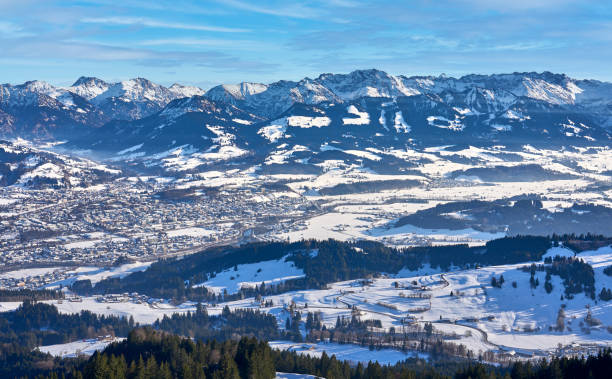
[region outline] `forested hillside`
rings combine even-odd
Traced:
[[[394,274],[404,268],[415,270],[427,263],[434,267],[446,269],[452,266],[489,265],[517,263],[538,260],[552,244],[552,239],[546,237],[518,236],[489,241],[485,247],[471,247],[467,245],[429,246],[400,249],[392,248],[377,242],[368,241],[344,242],[333,240],[320,241],[310,240],[291,243],[283,242],[260,242],[237,247],[215,247],[179,260],[174,259],[162,260],[153,264],[145,271],[132,274],[122,279],[112,278],[101,281],[94,286],[88,281],[78,281],[71,288],[81,294],[96,294],[130,292],[134,291],[155,297],[164,298],[188,299],[196,301],[216,301],[216,295],[203,287],[196,287],[192,284],[202,283],[221,272],[237,265],[285,258],[304,271],[305,277],[287,281],[278,285],[255,289],[241,289],[242,293],[226,299],[285,292],[290,290],[320,288],[329,283],[387,273]]]

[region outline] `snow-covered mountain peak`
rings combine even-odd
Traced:
[[[94,102],[100,102],[111,97],[120,98],[131,101],[134,100],[141,100],[145,99],[150,100],[157,100],[158,95],[164,96],[162,86],[153,83],[146,79],[140,78],[136,78],[112,84],[106,91],[97,96],[94,100]]]
[[[320,76],[317,81],[329,89],[342,100],[347,101],[365,96],[374,97],[386,97],[409,96],[421,93],[417,89],[406,86],[399,77],[395,77],[386,73],[386,72],[374,69],[368,70],[360,70],[354,71],[348,74],[325,74]]]
[[[69,89],[88,100],[104,112],[112,114],[112,119],[121,119],[132,120],[148,116],[159,111],[174,99],[202,95],[204,91],[196,87],[182,86],[175,83],[170,89],[144,78],[136,78],[114,83],[108,83],[96,78],[88,78],[82,77]]]
[[[256,95],[265,91],[269,88],[267,85],[259,83],[242,82],[237,84],[226,84],[214,87],[207,92],[207,96],[214,100],[228,102],[232,102],[236,100],[243,100],[251,96]]]
[[[172,93],[178,98],[185,97],[200,96],[204,95],[206,91],[198,87],[194,86],[189,86],[183,85],[176,83],[167,88]]]
[[[582,90],[577,82],[564,74],[555,74],[548,72],[537,73],[535,72],[527,72],[523,73],[502,74],[486,75],[467,75],[457,79],[451,79],[463,86],[476,86],[491,89],[501,89],[510,92],[516,96],[522,96],[547,102],[553,104],[574,104],[576,99],[576,95],[582,92]]]
[[[108,90],[110,85],[106,82],[100,79],[93,77],[86,77],[82,76],[70,87],[67,89],[88,100],[91,100],[96,97]]]
[[[45,81],[28,81],[23,84],[14,86],[9,84],[5,85],[0,85],[0,106],[9,108],[16,107],[43,106],[55,108],[70,107],[74,105],[71,93],[61,88],[55,87]]]
[[[84,85],[90,85],[94,83],[97,84],[106,84],[106,82],[96,77],[81,76],[73,83],[71,87],[76,87]]]
[[[205,94],[211,99],[230,103],[266,118],[274,118],[286,111],[294,104],[346,103],[362,98],[394,98],[426,95],[452,102],[454,106],[482,113],[491,112],[503,112],[513,105],[519,96],[549,104],[570,107],[579,105],[595,112],[605,125],[612,125],[611,107],[612,101],[612,84],[593,81],[575,80],[565,75],[546,72],[539,73],[531,72],[487,75],[473,74],[457,78],[444,75],[434,76],[393,76],[379,69],[355,70],[347,74],[324,73],[313,79],[305,78],[297,82],[283,80],[269,84],[241,83],[237,85],[221,85],[213,88]]]
[[[243,82],[237,85],[232,85],[224,86],[224,88],[238,98],[243,98],[257,94],[264,91],[268,88],[267,84]]]
[[[10,136],[25,136],[30,132],[47,136],[71,135],[74,131],[100,126],[112,120],[138,120],[159,114],[159,119],[178,118],[185,114],[201,113],[196,117],[204,119],[209,116],[233,127],[286,117],[328,117],[331,123],[321,133],[336,127],[369,123],[373,130],[380,127],[374,134],[377,140],[390,139],[401,142],[405,136],[393,136],[393,130],[410,130],[413,137],[422,132],[425,137],[432,130],[439,134],[446,128],[454,133],[458,131],[485,138],[502,133],[539,133],[543,130],[549,133],[568,118],[589,126],[612,127],[612,84],[591,80],[577,80],[561,74],[531,72],[488,75],[473,74],[457,78],[445,76],[414,76],[392,75],[381,70],[370,69],[341,74],[328,73],[298,81],[283,80],[268,84],[246,82],[215,87],[206,92],[197,87],[174,84],[168,88],[141,77],[111,84],[95,77],[81,77],[70,87],[62,88],[40,81],[32,81],[19,85],[0,85],[0,129]],[[321,114],[302,114],[294,107],[301,104],[320,108]],[[588,137],[597,138],[604,134],[590,131]],[[359,114],[346,111],[352,105],[359,110]],[[344,134],[354,137],[357,131]],[[549,117],[548,121],[542,121],[546,113]],[[537,123],[548,122],[546,127]]]
[[[24,83],[21,87],[24,89],[32,92],[41,93],[51,96],[60,92],[59,89],[44,81],[35,80],[33,81],[29,81]]]

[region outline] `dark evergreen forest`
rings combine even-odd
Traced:
[[[108,379],[121,378],[165,378],[273,379],[277,371],[310,374],[330,379],[407,378],[508,379],[567,378],[608,378],[612,362],[611,350],[602,351],[599,355],[586,358],[555,358],[549,361],[544,360],[534,363],[516,363],[508,367],[496,367],[478,363],[471,364],[451,362],[443,366],[434,366],[422,361],[408,361],[392,366],[385,366],[375,363],[352,365],[324,354],[318,359],[290,352],[272,350],[267,343],[245,337],[239,340],[228,340],[221,342],[213,340],[207,342],[195,341],[149,328],[138,328],[133,330],[125,341],[111,344],[102,353],[96,353],[86,361],[74,361],[38,374],[37,378],[76,378]],[[23,376],[32,374],[24,371]]]

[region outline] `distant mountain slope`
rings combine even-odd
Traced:
[[[203,90],[195,87],[183,86],[176,84],[168,88],[142,78],[137,78],[115,83],[108,83],[96,78],[80,77],[68,90],[85,98],[113,119],[132,120],[146,117],[160,110],[171,101],[178,98],[188,97],[205,94]]]
[[[28,188],[37,188],[52,187],[50,188],[85,186],[103,182],[119,175],[121,171],[84,159],[69,157],[64,155],[40,150],[23,143],[13,143],[6,141],[0,141],[0,186],[16,185]]]
[[[15,86],[9,85],[0,85],[0,134],[5,137],[29,137],[50,138],[84,132],[84,129],[101,126],[110,119],[87,100],[77,94],[64,89],[54,87],[45,82],[34,81]]]
[[[117,120],[108,123],[82,139],[74,141],[69,145],[115,155],[114,160],[144,160],[147,166],[163,165],[168,168],[176,167],[184,170],[197,167],[205,163],[223,162],[250,154],[249,140],[240,135],[242,131],[261,119],[230,104],[215,102],[201,96],[173,100],[160,111],[148,117],[130,122]]]
[[[133,120],[146,117],[159,111],[171,101],[175,99],[205,94],[200,88],[175,84],[167,88],[144,79],[138,78],[116,83],[109,83],[94,77],[81,77],[70,87],[56,87],[41,81],[31,81],[20,85],[0,84],[0,136],[5,137],[15,137],[45,139],[67,138],[86,133],[91,129],[99,127],[112,120]]]

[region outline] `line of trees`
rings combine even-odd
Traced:
[[[539,265],[533,264],[522,269],[531,273],[530,283],[532,288],[539,286],[539,280],[534,278],[536,271],[546,271],[545,282],[545,288],[548,293],[552,292],[551,275],[558,275],[563,281],[565,297],[570,299],[576,294],[583,292],[594,300],[595,298],[595,278],[594,271],[591,265],[576,257],[566,257],[556,256],[552,258],[549,257],[545,259],[545,265]]]
[[[65,297],[63,292],[55,290],[43,289],[22,289],[24,288],[15,290],[0,289],[0,302],[22,302],[27,300],[32,301],[52,300],[63,299]]]
[[[264,340],[275,339],[280,337],[276,318],[272,315],[249,309],[237,309],[231,312],[227,305],[219,316],[210,316],[205,308],[201,304],[197,304],[195,312],[188,312],[184,314],[175,313],[170,316],[164,315],[162,319],[154,322],[153,326],[157,329],[201,340],[218,339],[218,340],[235,339],[246,336],[253,337]]]

